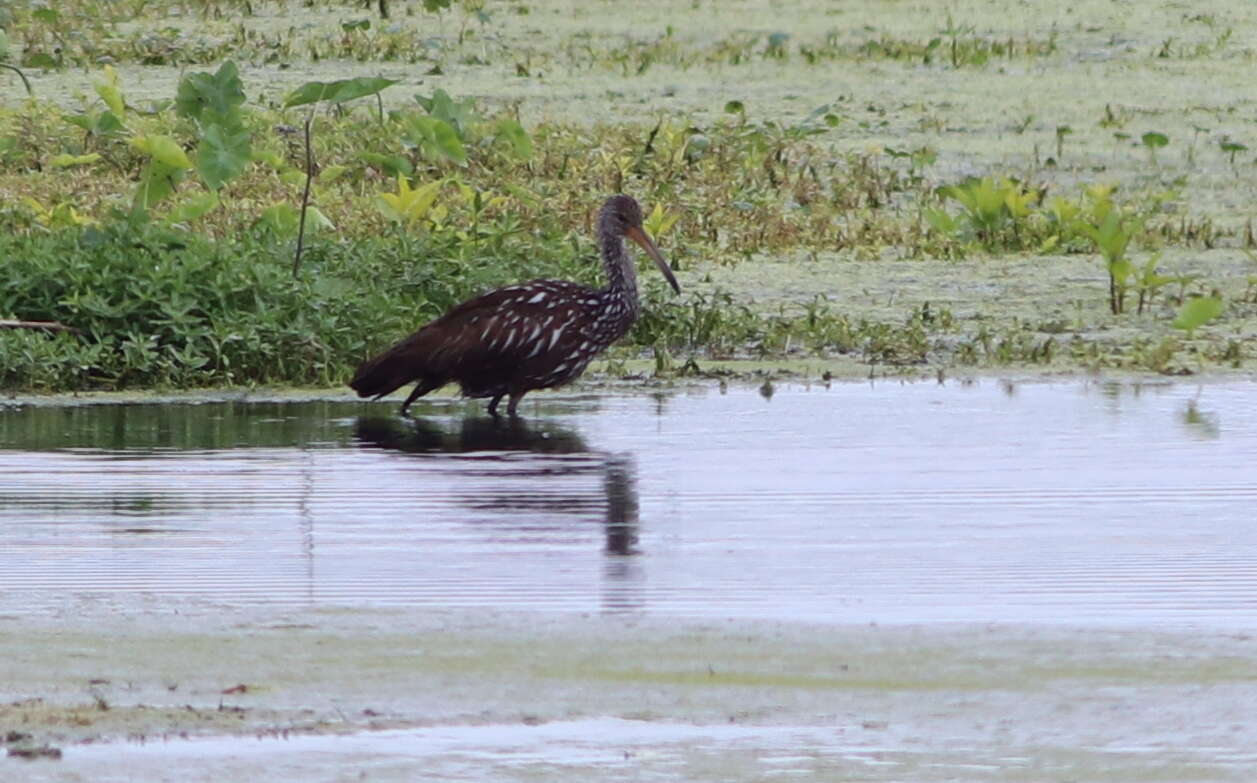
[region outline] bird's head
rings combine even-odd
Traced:
[[[627,195],[620,194],[611,197],[604,203],[599,216],[599,227],[601,231],[617,236],[627,237],[637,244],[650,256],[675,292],[680,293],[679,285],[671,269],[653,241],[643,229],[643,216],[641,208],[636,200]]]

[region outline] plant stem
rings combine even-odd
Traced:
[[[11,70],[18,74],[24,85],[29,97],[33,97],[33,90],[29,81],[22,70],[12,65],[4,63],[0,63],[0,68],[3,68]]]
[[[313,108],[305,121],[304,128],[305,154],[306,160],[306,176],[300,213],[298,234],[293,266],[293,277],[297,278],[304,246],[304,235],[307,209],[308,207],[313,175],[313,163],[311,139],[311,127],[314,114]]]

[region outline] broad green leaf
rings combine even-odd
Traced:
[[[193,221],[203,216],[218,207],[220,202],[216,191],[212,190],[191,196],[174,207],[167,217],[166,223],[181,223]]]
[[[1119,285],[1124,285],[1137,272],[1134,264],[1127,259],[1123,257],[1116,259],[1107,265],[1108,270],[1113,280]]]
[[[316,207],[311,205],[306,208],[306,228],[307,232],[316,233],[320,231],[334,231],[336,226]]]
[[[305,105],[323,100],[339,103],[375,94],[396,83],[398,81],[377,77],[359,77],[352,79],[329,82],[308,82],[289,94],[284,103],[285,108]]]
[[[1144,145],[1153,148],[1159,148],[1168,145],[1169,141],[1168,136],[1162,133],[1153,131],[1143,134],[1141,140]]]
[[[123,123],[110,111],[105,111],[97,114],[86,113],[82,114],[65,116],[66,121],[79,127],[93,135],[102,136],[114,135],[125,129]]]
[[[461,164],[466,164],[466,155],[461,141],[456,131],[447,123],[433,117],[411,117],[409,137],[420,146],[426,157],[433,158],[442,158]]]
[[[400,174],[409,175],[413,173],[413,165],[405,157],[369,152],[363,152],[358,155],[363,160],[391,177],[395,177]]]
[[[505,118],[497,122],[497,133],[498,137],[506,140],[517,158],[524,160],[530,159],[533,153],[533,143],[528,133],[517,120]]]
[[[415,99],[432,117],[447,123],[456,130],[461,138],[479,118],[475,111],[474,99],[465,99],[461,101],[455,101],[442,89],[437,88],[431,97],[416,95]]]
[[[289,94],[284,103],[285,108],[309,104],[323,100],[329,89],[329,83],[316,82],[307,82]]]
[[[49,25],[55,24],[59,20],[60,14],[54,9],[45,7],[34,10],[31,15],[35,19]]]
[[[349,167],[341,165],[330,165],[323,168],[319,173],[317,178],[320,183],[327,184],[334,182],[350,170]]]
[[[465,164],[467,159],[462,142],[457,133],[449,124],[438,120],[433,127],[433,132],[436,148],[443,157],[460,164]]]
[[[154,160],[174,169],[185,169],[192,168],[192,163],[183,149],[173,138],[163,135],[149,135],[132,138],[131,144],[142,152],[151,156]]]
[[[250,139],[248,130],[230,131],[218,125],[210,125],[204,130],[201,142],[198,148],[197,169],[206,185],[212,190],[218,190],[223,184],[241,174],[251,160],[250,149]]]
[[[95,83],[95,90],[115,117],[123,117],[125,105],[117,73],[110,65],[106,65],[103,73],[104,81]]]
[[[56,168],[67,168],[82,165],[87,165],[100,161],[101,157],[98,153],[89,153],[82,155],[77,155],[63,154],[57,155],[50,159],[49,164]]]
[[[112,111],[105,111],[95,117],[91,130],[94,134],[104,136],[117,134],[126,129],[122,122],[119,115],[115,115]]]
[[[1077,203],[1065,198],[1057,196],[1052,198],[1048,204],[1048,210],[1053,219],[1059,224],[1067,226],[1071,226],[1081,211],[1081,206]]]
[[[1213,295],[1192,298],[1185,301],[1171,326],[1190,332],[1216,318],[1224,310],[1224,304],[1220,296]]]
[[[326,100],[338,103],[376,94],[399,81],[393,80],[378,77],[360,77],[332,83],[334,89],[327,95]]]
[[[216,73],[200,72],[185,75],[179,84],[175,104],[177,114],[204,124],[220,124],[233,127],[239,124],[239,108],[246,99],[235,62],[229,60],[223,63]]]
[[[1004,198],[1005,205],[1011,215],[1017,218],[1025,218],[1030,214],[1031,208],[1038,200],[1038,193],[1023,189],[1018,185],[1010,183]]]
[[[299,225],[300,217],[296,209],[290,204],[286,202],[281,202],[275,204],[263,211],[260,217],[260,222],[269,227],[279,236],[284,237],[296,236]]]
[[[928,208],[923,211],[928,223],[936,230],[945,235],[952,236],[959,234],[959,225],[956,219],[944,210]]]
[[[145,167],[140,176],[133,202],[134,209],[146,212],[153,206],[171,194],[184,175],[184,167],[173,167],[153,158]]]

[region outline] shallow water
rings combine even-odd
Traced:
[[[1243,752],[1213,755],[1196,749],[1169,754],[1154,745],[1117,745],[1100,752],[1074,753],[1038,748],[1032,758],[1017,750],[990,753],[956,737],[946,751],[926,756],[883,726],[843,730],[832,726],[693,726],[613,719],[596,719],[539,725],[439,727],[422,731],[386,731],[339,737],[315,736],[257,740],[217,739],[129,746],[124,754],[112,746],[85,747],[74,751],[68,772],[90,772],[94,781],[129,781],[167,771],[175,764],[234,777],[258,773],[259,762],[272,772],[308,774],[319,765],[314,759],[353,758],[353,772],[338,777],[322,768],[311,776],[321,780],[348,780],[358,774],[374,780],[413,780],[417,768],[425,779],[526,781],[539,780],[768,780],[775,779],[972,781],[1046,779],[1075,780],[1080,772],[1089,780],[1231,780],[1227,772],[1253,768],[1257,754]]]
[[[393,403],[246,403],[13,409],[0,412],[0,606],[8,613],[48,611],[77,595],[161,605],[193,598],[230,605],[487,607],[848,622],[1006,621],[1134,626],[1248,626],[1257,621],[1257,529],[1252,524],[1257,488],[1250,457],[1257,449],[1257,385],[1250,383],[1173,384],[969,382],[778,387],[770,396],[748,387],[643,396],[533,397],[519,425],[497,425],[470,405],[445,400],[418,407],[414,423],[395,417]]]

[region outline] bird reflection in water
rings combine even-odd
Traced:
[[[529,426],[521,420],[505,420],[489,417],[461,419],[456,429],[446,429],[433,420],[422,418],[399,420],[395,418],[361,417],[356,421],[354,435],[360,445],[418,454],[460,454],[472,452],[526,452],[547,454],[581,454],[589,451],[582,437],[573,430],[551,425]]]
[[[586,473],[602,475],[602,498],[593,501],[587,493],[546,491],[523,494],[510,487],[496,493],[479,492],[462,500],[462,504],[472,508],[500,512],[520,512],[564,515],[597,513],[601,505],[606,537],[605,552],[615,557],[638,554],[638,496],[633,455],[592,452],[577,431],[551,424],[532,426],[521,420],[486,417],[459,419],[455,427],[447,429],[435,420],[361,417],[355,423],[355,438],[361,446],[421,455],[462,454],[490,460],[512,460],[510,473],[502,478],[530,477],[541,481]],[[466,471],[480,476],[486,467],[479,458]],[[554,457],[515,463],[521,453]]]
[[[635,472],[635,461],[630,453],[608,455],[605,462],[604,484],[606,499],[605,531],[606,539],[602,601],[604,611],[611,613],[629,613],[641,611],[645,605],[642,590],[644,579],[641,562],[636,558],[626,556],[637,555],[639,503]]]
[[[614,555],[630,555],[636,553],[638,521],[638,497],[632,456],[626,453],[609,455],[605,463],[604,485],[607,504],[605,522],[607,536],[606,551]]]

